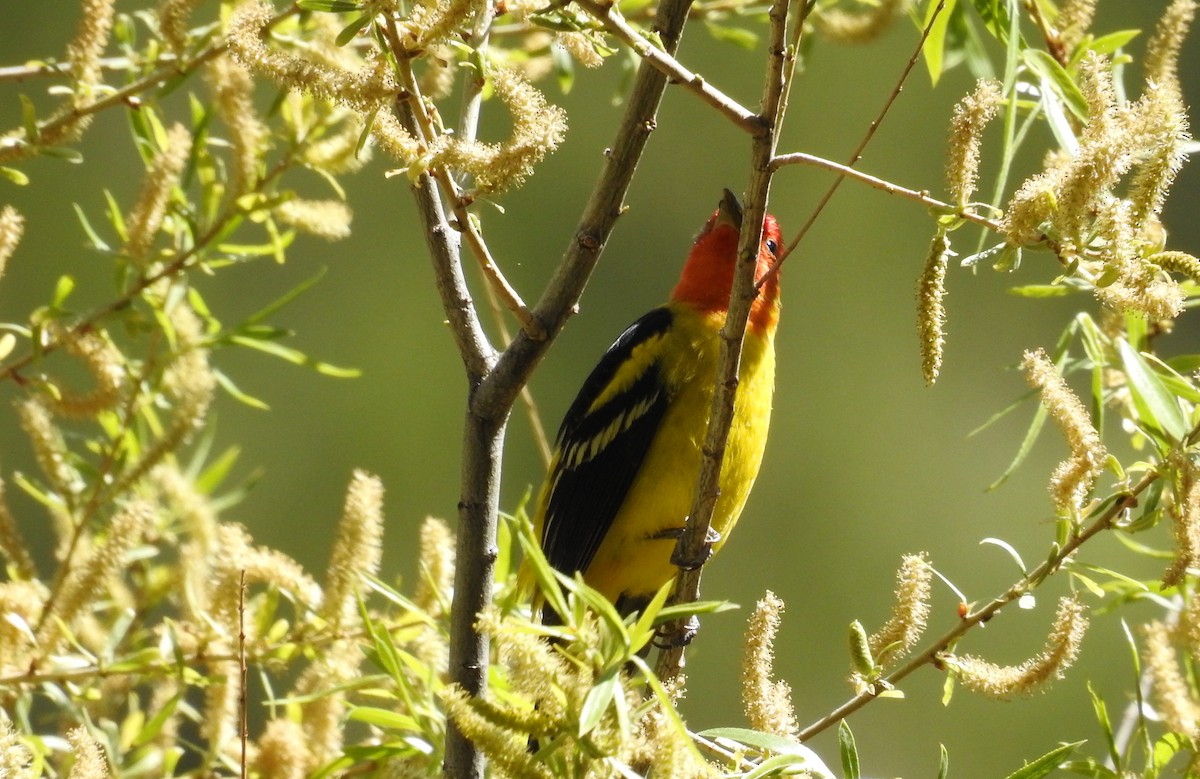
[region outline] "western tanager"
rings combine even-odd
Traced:
[[[619,336],[592,371],[564,418],[533,521],[549,564],[568,575],[581,571],[586,582],[609,598],[623,614],[642,608],[676,572],[669,559],[693,503],[713,394],[720,339],[730,296],[742,216],[737,198],[727,190],[719,206],[695,240],[669,302],[645,314]],[[717,535],[714,551],[727,539],[742,510],[760,467],[766,441],[772,402],[775,362],[773,340],[779,313],[778,273],[765,274],[777,257],[781,239],[779,223],[769,214],[764,221],[756,275],[766,280],[752,306],[742,352],[739,386],[712,526]]]

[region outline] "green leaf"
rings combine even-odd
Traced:
[[[1063,297],[1068,296],[1073,290],[1069,287],[1065,285],[1051,285],[1034,284],[1012,287],[1008,290],[1010,294],[1026,298],[1039,299]]]
[[[946,41],[946,35],[950,19],[955,10],[958,0],[947,0],[940,14],[934,20],[933,15],[937,10],[938,2],[929,2],[925,17],[922,22],[922,29],[929,28],[930,31],[922,47],[922,55],[931,78],[931,83],[936,85],[943,71]]]
[[[603,715],[613,700],[619,686],[619,676],[620,666],[615,666],[607,671],[595,685],[588,691],[581,709],[578,736],[584,737],[598,726]]]
[[[1085,741],[1072,742],[1074,743],[1063,744],[1009,775],[1005,779],[1041,779],[1056,770],[1066,759],[1082,745]]]
[[[522,548],[524,563],[528,565],[538,583],[540,591],[550,606],[561,618],[566,619],[569,611],[563,591],[537,540],[533,538],[528,522],[522,524],[522,531],[518,535],[518,540]]]
[[[75,281],[72,276],[64,275],[57,280],[51,304],[53,308],[60,310],[75,287]]]
[[[39,138],[39,132],[37,124],[37,115],[36,108],[32,100],[26,94],[20,93],[18,98],[21,105],[22,123],[28,143],[32,145],[37,145]]]
[[[853,734],[847,722],[843,719],[839,724],[838,731],[838,736],[843,774],[844,779],[860,779],[861,775],[860,770],[859,759]]]
[[[18,186],[24,186],[28,184],[30,180],[26,174],[17,169],[5,166],[0,166],[0,176],[3,176]]]
[[[1115,737],[1104,700],[1095,689],[1089,680],[1087,686],[1097,721],[1105,737],[1109,752],[1110,759],[1117,772],[1122,771],[1122,757],[1116,743]]]
[[[106,252],[112,251],[109,245],[96,233],[82,209],[79,205],[72,203],[78,219],[89,241],[94,249]]]
[[[143,746],[158,736],[168,719],[175,715],[178,705],[183,697],[183,693],[179,693],[166,702],[157,713],[144,724],[130,746],[135,748]]]
[[[1068,72],[1047,52],[1037,49],[1025,49],[1021,55],[1028,67],[1042,77],[1043,83],[1049,85],[1078,118],[1088,120],[1088,108],[1086,100]]]
[[[980,545],[989,544],[997,546],[1005,550],[1014,561],[1023,575],[1027,574],[1028,570],[1016,549],[1009,543],[997,538],[989,537],[980,540]]]
[[[1141,30],[1128,29],[1107,34],[1094,39],[1084,47],[1080,49],[1084,51],[1089,50],[1104,55],[1109,55],[1123,47],[1141,34]]]
[[[940,755],[939,758],[939,770],[937,779],[947,779],[948,775],[949,765],[948,751],[944,745],[945,744],[939,744]]]
[[[336,46],[343,47],[352,41],[359,33],[364,28],[370,23],[373,17],[372,13],[364,13],[351,22],[339,32],[335,40]]]
[[[235,332],[222,339],[229,343],[244,346],[271,355],[300,366],[309,367],[323,374],[338,378],[353,378],[361,375],[361,370],[335,366],[315,360],[297,349],[273,341],[242,334]]]
[[[350,0],[299,0],[296,4],[302,10],[333,13],[338,13],[360,11],[363,7],[361,3],[353,2]]]
[[[698,734],[709,739],[726,739],[742,745],[754,748],[765,753],[788,754],[796,754],[798,748],[804,748],[793,740],[785,737],[746,728],[732,727],[721,727],[704,730]]]
[[[407,715],[387,709],[365,706],[360,706],[352,709],[348,714],[348,719],[372,725],[388,730],[409,731],[407,732],[420,731],[415,719]]]
[[[1012,20],[1009,13],[1008,0],[972,0],[975,10],[996,39],[1002,43],[1006,43],[1013,27]]]
[[[754,50],[758,43],[759,37],[755,32],[741,28],[727,26],[708,21],[704,24],[707,31],[716,41],[732,44],[747,50]]]
[[[246,393],[239,389],[235,383],[225,374],[217,368],[213,368],[213,373],[219,385],[234,398],[240,402],[250,407],[262,410],[269,410],[268,404],[262,400]]]
[[[1039,404],[1029,427],[1015,456],[1003,473],[992,483],[984,491],[993,491],[1002,485],[1015,471],[1023,462],[1031,451],[1047,418],[1047,412],[1044,406]]]
[[[1123,339],[1118,339],[1117,345],[1122,364],[1128,380],[1139,422],[1164,432],[1177,442],[1183,440],[1189,432],[1189,427],[1176,399],[1168,390],[1156,372],[1151,369],[1141,354]]]
[[[244,321],[243,326],[253,325],[262,322],[280,311],[305,293],[321,280],[327,272],[328,268],[322,268],[317,274],[302,282],[281,296],[250,316]]]

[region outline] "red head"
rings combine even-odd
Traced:
[[[672,300],[690,304],[705,312],[727,311],[737,256],[737,247],[742,219],[741,207],[736,198],[729,190],[725,190],[721,203],[696,239],[685,264],[679,281],[672,294]],[[756,282],[767,277],[752,305],[749,321],[751,329],[761,334],[772,331],[777,321],[779,288],[778,271],[766,276],[782,248],[782,238],[779,224],[773,216],[767,215],[764,220],[755,276]]]

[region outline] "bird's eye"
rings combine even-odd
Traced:
[[[766,246],[772,255],[777,255],[778,248],[777,243],[774,239],[768,239],[766,242]]]

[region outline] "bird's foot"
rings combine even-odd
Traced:
[[[709,527],[707,534],[698,551],[697,556],[689,558],[681,555],[681,551],[678,547],[673,551],[671,559],[672,564],[684,570],[695,570],[706,564],[713,554],[715,545],[721,541],[721,534]],[[676,537],[683,533],[680,528]]]
[[[681,623],[668,623],[660,627],[653,641],[655,647],[661,649],[671,649],[688,646],[695,638],[699,630],[699,618],[693,614]]]

